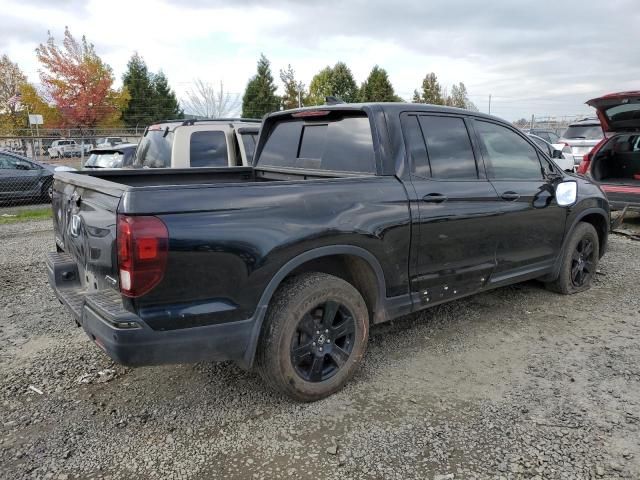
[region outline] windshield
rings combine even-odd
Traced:
[[[119,152],[110,152],[106,153],[95,153],[91,154],[85,163],[85,167],[102,168],[117,168],[122,167],[124,155]]]
[[[174,136],[173,132],[168,132],[164,129],[162,130],[150,130],[142,139],[138,147],[134,164],[135,167],[140,168],[144,167],[151,168],[166,168],[171,167],[171,156],[173,140]]]
[[[573,126],[569,126],[563,135],[563,138],[568,139],[580,139],[595,140],[603,138],[603,133],[602,129],[600,125],[575,125]]]

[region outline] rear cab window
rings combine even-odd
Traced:
[[[371,126],[368,118],[364,112],[357,112],[333,110],[327,110],[319,114],[294,118],[289,117],[272,124],[270,131],[257,160],[257,168],[297,169],[365,174],[376,174],[376,163]]]
[[[224,167],[228,166],[228,154],[226,136],[223,131],[196,131],[191,134],[190,141],[190,167]]]

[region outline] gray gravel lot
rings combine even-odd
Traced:
[[[295,404],[267,390],[256,375],[227,363],[168,366],[130,369],[115,365],[74,325],[47,285],[42,255],[54,246],[50,221],[0,225],[0,474],[1,478],[149,478],[347,478],[351,479],[640,478],[640,287],[640,242],[614,235],[592,290],[569,298],[548,292],[534,282],[485,293],[373,328],[365,365],[344,391],[315,404]],[[629,228],[639,230],[640,218],[633,218]]]

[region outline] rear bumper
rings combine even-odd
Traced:
[[[253,318],[232,322],[174,330],[153,330],[138,316],[124,309],[121,295],[114,290],[108,291],[85,292],[69,273],[76,267],[72,259],[67,253],[48,253],[46,260],[49,282],[58,299],[69,309],[75,320],[85,331],[91,340],[116,362],[132,366],[231,360],[242,364],[251,339],[255,322]]]

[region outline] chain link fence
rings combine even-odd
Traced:
[[[109,129],[95,130],[89,133],[80,129],[41,129],[38,133],[27,130],[8,135],[0,135],[0,208],[17,205],[46,203],[50,201],[53,176],[56,171],[75,169],[82,169],[92,150],[98,147],[107,147],[130,143],[137,144],[142,136],[143,128],[136,129]]]

